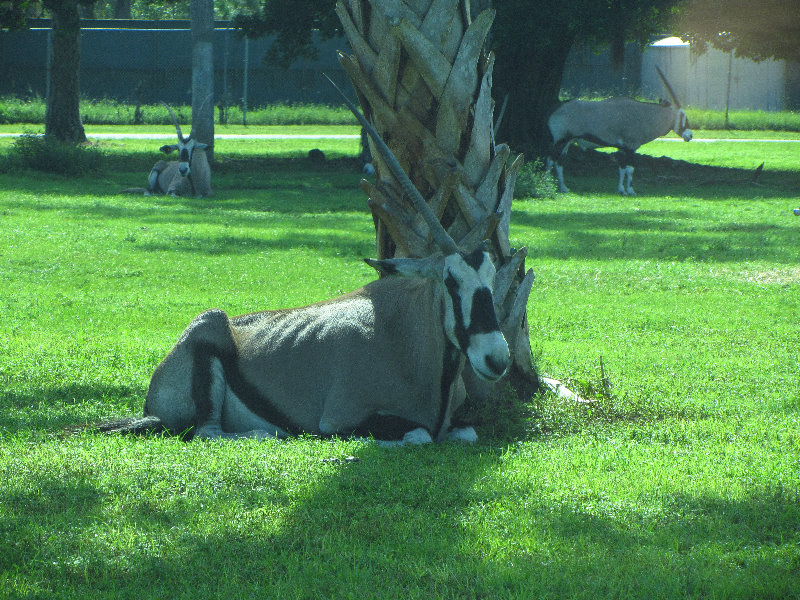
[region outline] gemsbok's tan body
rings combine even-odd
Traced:
[[[428,259],[397,259],[370,262],[387,276],[339,298],[301,308],[261,312],[232,318],[219,310],[210,310],[196,317],[155,372],[148,389],[144,415],[157,417],[163,426],[178,433],[193,427],[199,437],[282,436],[303,432],[326,435],[370,435],[391,440],[420,427],[435,441],[451,437],[451,416],[465,399],[460,377],[467,356],[472,369],[484,378],[495,380],[504,374],[509,362],[508,348],[493,315],[490,286],[495,274],[490,258],[480,249],[468,255],[435,256]],[[470,288],[470,297],[462,299],[448,292],[448,285]]]

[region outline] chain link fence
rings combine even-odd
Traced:
[[[80,84],[82,98],[109,99],[131,104],[154,104],[162,101],[175,105],[191,105],[192,40],[189,21],[83,21],[80,40],[81,56]],[[328,73],[338,84],[348,87],[349,83],[337,60],[337,51],[350,51],[345,38],[315,41],[319,51],[317,60],[299,59],[286,69],[266,64],[264,57],[275,38],[269,37],[250,40],[239,36],[229,22],[217,22],[214,34],[215,105],[251,107],[279,103],[341,104],[341,99],[322,73]],[[0,32],[0,95],[33,96],[47,97],[48,52],[52,33],[47,20],[35,20],[28,31]]]

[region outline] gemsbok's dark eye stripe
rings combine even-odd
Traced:
[[[473,293],[470,320],[468,331],[469,335],[494,332],[500,330],[494,307],[492,294],[489,289],[484,287],[477,290]]]

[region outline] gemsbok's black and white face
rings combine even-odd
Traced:
[[[444,330],[450,341],[466,355],[475,373],[481,378],[488,381],[496,381],[505,375],[510,364],[510,355],[507,343],[501,331],[495,310],[493,296],[493,284],[495,276],[495,268],[488,254],[480,248],[468,254],[458,252],[444,258],[443,282],[446,290],[445,301]]]
[[[368,264],[385,276],[425,277],[436,281],[440,287],[442,303],[442,328],[449,342],[466,356],[472,369],[481,379],[491,382],[497,381],[506,374],[511,362],[510,351],[506,340],[501,330],[494,306],[493,287],[496,271],[490,255],[481,247],[471,252],[458,250],[421,259],[401,258],[380,260],[366,259]]]
[[[152,168],[148,176],[148,185],[144,195],[150,195],[155,193],[182,196],[207,197],[212,195],[210,166],[206,151],[212,147],[210,143],[202,143],[194,139],[193,130],[187,137],[183,136],[180,125],[172,109],[166,103],[162,103],[168,112],[176,131],[177,137],[177,143],[163,145],[158,149],[165,154],[178,153],[177,160],[159,160]]]
[[[195,150],[207,150],[208,145],[195,141],[190,134],[189,138],[183,139],[179,138],[178,143],[165,145],[160,148],[160,151],[167,154],[178,151],[178,171],[182,177],[188,177],[191,172],[192,157]]]

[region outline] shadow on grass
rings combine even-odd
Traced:
[[[366,238],[375,239],[372,222],[352,159],[335,159],[317,166],[302,158],[221,158],[215,181],[216,196],[207,199],[156,197],[120,197],[115,190],[124,187],[118,182],[145,177],[129,171],[123,157],[114,156],[111,183],[88,178],[69,180],[53,176],[4,178],[2,184],[16,185],[38,198],[18,204],[12,196],[0,208],[10,211],[52,211],[82,220],[116,220],[138,228],[154,227],[150,233],[133,232],[134,246],[148,252],[175,250],[195,254],[230,254],[304,246],[326,253],[343,251],[356,256],[372,255],[371,243],[355,243],[332,232],[339,229],[346,232],[363,231]],[[727,223],[717,215],[695,214],[689,209],[670,210],[667,202],[662,210],[634,210],[632,199],[620,198],[620,210],[548,212],[537,208],[536,200],[522,204],[512,217],[512,233],[522,237],[522,243],[532,246],[531,255],[559,259],[636,259],[718,261],[768,260],[788,264],[798,259],[790,249],[796,247],[794,223]],[[750,172],[642,157],[642,161],[669,172],[688,170],[704,178],[709,173],[729,178]],[[260,233],[248,236],[174,233],[154,232],[157,225],[197,225],[247,228]],[[585,160],[586,174],[577,183],[600,180],[600,173],[613,175],[615,169],[613,157],[593,151]],[[276,238],[259,234],[272,226],[274,218],[298,218],[296,231],[286,229],[286,222],[275,221],[284,231]],[[696,189],[703,199],[730,198],[730,194],[708,186]],[[525,239],[524,227],[549,234],[557,232],[558,240]],[[662,185],[659,192],[680,194],[685,197],[687,185]],[[145,162],[145,153],[133,153],[137,165]],[[59,197],[50,198],[56,188]]]
[[[293,201],[271,195],[262,199],[217,200],[153,197],[150,205],[143,200],[127,203],[115,201],[102,202],[94,198],[91,202],[69,201],[63,204],[49,201],[30,204],[21,209],[9,202],[10,211],[26,210],[38,212],[51,211],[66,218],[106,229],[111,221],[120,222],[112,226],[130,231],[124,239],[131,249],[146,252],[177,252],[204,255],[228,255],[299,248],[307,248],[324,255],[368,257],[374,253],[374,226],[365,206],[355,207],[350,199],[340,193],[327,201],[311,194]],[[242,228],[253,233],[241,233]],[[353,234],[361,231],[363,236]]]
[[[98,186],[96,181],[90,184],[79,181],[64,181],[59,176],[49,175],[16,178],[8,175],[0,176],[0,181],[5,189],[13,187],[17,194],[36,195],[36,202],[21,206],[13,193],[3,207],[8,211],[30,207],[38,211],[55,210],[80,215],[87,215],[96,212],[110,218],[161,218],[166,222],[177,213],[200,222],[223,215],[227,218],[235,218],[237,212],[248,213],[266,212],[291,214],[347,212],[369,213],[364,194],[359,188],[360,176],[352,174],[340,174],[338,183],[333,183],[318,174],[307,174],[302,182],[283,173],[274,177],[266,173],[266,182],[244,182],[236,180],[213,181],[214,195],[208,198],[185,198],[162,195],[146,196],[142,193],[128,194],[120,193],[127,186],[144,188],[144,181],[127,183],[108,180]],[[39,196],[56,196],[56,201],[39,201]],[[175,211],[176,207],[181,207],[185,212]],[[166,210],[167,214],[158,215]]]
[[[768,166],[763,171],[755,161],[752,169],[725,167],[695,163],[663,156],[656,157],[645,154],[637,154],[634,161],[634,187],[639,194],[658,196],[679,195],[683,197],[695,197],[706,200],[727,200],[730,196],[781,197],[794,193],[800,183],[800,176],[797,171],[774,170]],[[618,165],[615,154],[590,150],[582,151],[576,147],[572,147],[565,164],[565,177],[567,185],[574,192],[585,194],[616,194],[618,179]]]
[[[589,211],[582,213],[571,211],[563,213],[538,211],[533,207],[528,210],[515,212],[511,223],[547,233],[555,233],[558,237],[552,240],[539,240],[531,242],[535,248],[531,256],[566,260],[575,258],[600,260],[639,259],[712,261],[721,263],[748,260],[767,260],[778,263],[794,264],[797,258],[792,250],[796,245],[796,229],[788,218],[784,226],[773,223],[712,223],[687,211],[622,209],[611,212]]]
[[[141,201],[156,207],[161,204],[183,205],[202,214],[211,209],[267,211],[292,213],[304,212],[358,211],[368,213],[365,197],[359,186],[361,175],[359,160],[351,158],[334,158],[321,163],[311,162],[306,158],[282,157],[222,157],[212,169],[212,185],[214,196],[202,199],[161,196],[144,197],[143,193],[121,195],[122,190],[129,188],[144,188],[147,183],[147,175],[154,163],[152,155],[134,152],[123,155],[106,157],[105,167],[98,173],[70,177],[31,170],[0,171],[3,189],[22,194],[45,194],[74,197],[89,196],[88,200],[96,203],[98,197],[110,197],[110,204],[123,203],[128,198],[137,204]],[[44,210],[48,205],[39,205]]]
[[[203,451],[206,461],[175,472],[155,461],[146,448],[130,474],[120,467],[120,484],[103,477],[100,467],[85,466],[72,473],[38,472],[25,490],[0,489],[0,543],[12,551],[0,554],[0,569],[57,597],[68,592],[80,597],[141,598],[215,596],[240,597],[368,597],[385,598],[610,597],[657,598],[732,596],[797,597],[800,582],[790,571],[796,560],[798,505],[788,494],[756,492],[737,500],[676,495],[651,512],[646,504],[614,510],[596,506],[565,490],[562,502],[539,498],[537,480],[520,481],[518,472],[494,487],[480,483],[503,469],[501,453],[484,447],[435,447],[386,450],[367,445],[357,448],[358,462],[322,459],[319,448],[288,456],[286,464],[244,465],[239,469],[215,466],[211,452]],[[138,453],[135,446],[116,449],[129,455]],[[282,449],[267,443],[264,453]]]
[[[287,250],[304,248],[321,255],[370,257],[374,250],[368,239],[360,241],[345,232],[341,234],[330,230],[330,225],[323,227],[318,231],[304,223],[298,231],[290,232],[284,231],[279,235],[261,237],[240,235],[220,236],[193,234],[155,237],[148,239],[143,237],[132,242],[134,249],[146,252],[177,252],[202,255],[230,255],[249,254],[274,250]]]
[[[83,425],[86,420],[87,411],[101,410],[97,416],[114,414],[129,407],[134,407],[140,414],[146,389],[136,386],[117,386],[80,384],[76,383],[54,387],[40,387],[21,391],[5,390],[0,392],[0,431],[14,433],[25,430],[45,432],[46,434],[57,435],[65,428]]]

